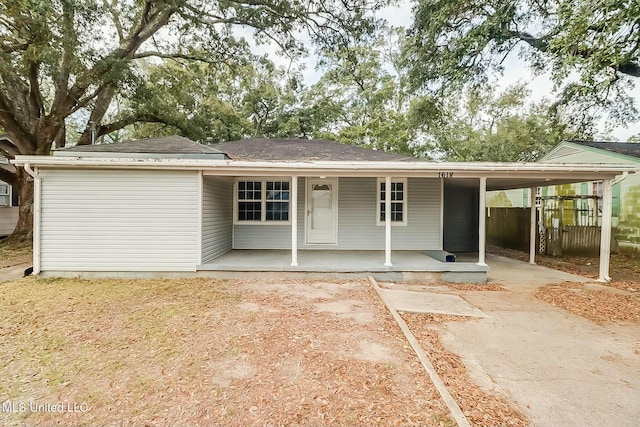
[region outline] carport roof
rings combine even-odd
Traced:
[[[54,156],[16,156],[12,163],[19,166],[45,168],[83,168],[191,170],[199,170],[205,175],[214,175],[244,177],[278,177],[289,176],[312,177],[416,177],[439,178],[446,181],[448,185],[478,187],[478,178],[487,177],[487,190],[494,190],[544,186],[577,182],[610,179],[625,172],[633,173],[633,167],[621,164],[502,163],[450,163],[426,161],[410,157],[367,149],[325,140],[277,139],[253,139],[222,143],[211,146],[202,145],[183,137],[172,136],[119,143],[72,147],[56,151]]]
[[[288,176],[311,177],[414,177],[441,178],[453,185],[472,186],[477,187],[479,177],[487,177],[487,190],[497,190],[555,185],[566,183],[611,179],[626,172],[633,173],[633,167],[620,164],[567,164],[545,163],[454,163],[387,161],[330,161],[266,162],[235,160],[192,158],[145,158],[52,156],[17,156],[12,162],[18,166],[45,168],[82,168],[192,170],[199,170],[205,175],[249,177],[279,177]]]

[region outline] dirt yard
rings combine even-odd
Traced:
[[[379,425],[454,426],[448,411],[396,325],[373,290],[364,282],[334,283],[312,282],[304,283],[211,281],[206,279],[150,281],[42,279],[29,278],[1,284],[3,296],[0,306],[0,361],[0,394],[4,403],[2,417],[4,426],[43,425],[61,426],[126,425],[223,425],[227,426],[268,425]]]
[[[0,269],[31,263],[32,259],[32,246],[30,242],[7,242],[6,239],[0,239]]]

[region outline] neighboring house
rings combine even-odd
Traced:
[[[72,147],[55,151],[54,156],[18,156],[14,162],[34,175],[34,272],[42,275],[139,276],[190,274],[237,277],[244,272],[289,272],[293,274],[372,274],[393,280],[430,278],[449,281],[486,282],[485,243],[485,218],[486,190],[498,190],[582,181],[592,178],[609,180],[626,169],[621,166],[561,165],[486,163],[437,163],[321,140],[254,139],[204,146],[179,136],[111,144]],[[453,262],[452,252],[478,252],[477,262]],[[600,274],[608,278],[608,266]]]
[[[552,209],[563,203],[562,225],[601,225],[603,186],[601,179],[583,182],[538,188],[538,196],[546,199],[545,206]],[[544,163],[620,164],[640,171],[640,143],[578,141],[563,141],[547,153],[539,162]],[[612,186],[612,227],[620,250],[640,251],[640,175],[634,174],[626,177]],[[495,207],[529,207],[529,189],[493,193],[488,196],[488,205]]]
[[[0,238],[8,235],[12,233],[17,223],[18,217],[18,195],[16,191],[14,191],[12,186],[5,182],[0,181]],[[14,166],[10,164],[6,158],[0,155],[0,169],[15,170]]]

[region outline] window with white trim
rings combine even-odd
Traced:
[[[7,206],[5,207],[11,206],[11,198],[10,187],[9,185],[5,183],[0,181],[0,206]]]
[[[386,198],[389,194],[391,201],[391,221],[393,225],[407,225],[407,179],[391,179],[391,188],[389,192],[387,192],[386,185],[386,181],[383,177],[378,179],[377,204],[377,225],[384,225],[386,220]]]
[[[236,223],[289,223],[290,197],[290,181],[282,180],[271,180],[241,179],[237,181],[234,204],[236,208]]]

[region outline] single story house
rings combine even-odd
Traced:
[[[13,162],[34,176],[34,273],[46,276],[145,276],[208,275],[221,277],[260,272],[267,274],[371,274],[394,280],[425,278],[458,282],[485,282],[488,268],[485,262],[485,225],[486,191],[538,186],[601,179],[606,183],[629,168],[619,165],[515,163],[438,163],[321,140],[253,139],[204,146],[179,136],[71,148],[56,150],[53,156],[17,156]],[[454,261],[453,253],[474,252],[478,256],[466,262]],[[603,252],[601,279],[608,280],[608,252]],[[536,231],[533,217],[531,232]]]

